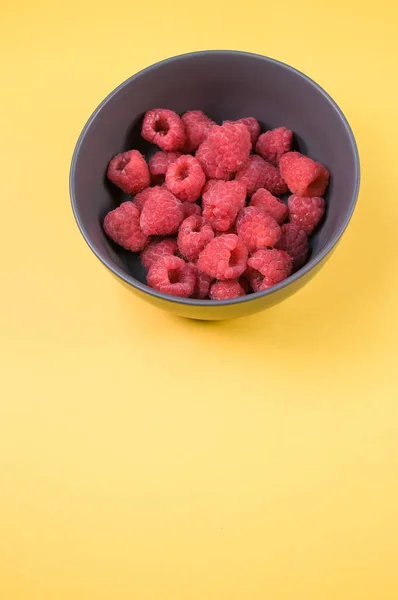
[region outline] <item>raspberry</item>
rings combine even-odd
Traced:
[[[240,183],[236,181],[220,181],[212,182],[206,184],[207,190],[203,194],[202,201],[203,209],[202,213],[204,218],[208,221],[215,230],[224,232],[230,229],[233,225],[239,210],[245,206],[246,192],[245,187]]]
[[[321,164],[297,152],[288,152],[281,157],[280,162],[280,168],[281,174],[291,192],[296,195],[306,197],[319,197],[323,195],[327,187],[329,180],[329,171]]]
[[[211,285],[209,295],[210,299],[215,300],[222,300],[231,299],[239,297],[246,295],[245,291],[238,279],[231,279],[224,281],[217,281]]]
[[[134,197],[133,201],[137,208],[141,211],[144,205],[144,204],[155,188],[151,187],[147,187],[149,188],[146,188],[140,192]]]
[[[148,167],[143,157],[139,151],[135,150],[130,151],[119,154],[112,159],[108,165],[107,176],[110,180],[124,192],[128,194],[135,194],[140,191],[149,186],[150,180]]]
[[[325,211],[325,202],[323,198],[317,197],[305,197],[294,195],[289,197],[288,202],[289,220],[302,229],[309,235],[315,228],[321,219]]]
[[[144,267],[148,270],[152,265],[155,262],[160,258],[166,255],[175,255],[177,251],[177,243],[175,239],[169,238],[158,239],[154,238],[144,249],[141,254],[141,261]]]
[[[308,240],[307,235],[304,230],[301,229],[293,223],[287,223],[281,226],[282,232],[282,236],[275,247],[278,249],[286,251],[293,259],[293,268],[295,272],[305,264],[308,254]]]
[[[278,242],[281,236],[281,230],[278,224],[274,218],[255,207],[248,207],[241,210],[236,223],[237,233],[240,241],[247,246],[249,253],[252,253],[261,248],[272,247]]]
[[[166,109],[154,109],[147,112],[144,117],[141,134],[144,139],[159,146],[162,150],[169,151],[176,151],[181,150],[186,140],[185,130],[184,125],[180,117],[173,111]]]
[[[251,273],[251,277],[254,284],[253,288],[256,291],[264,290],[282,281],[290,275],[292,271],[292,258],[283,250],[274,249],[262,250],[257,251],[248,261],[248,266],[258,272],[256,273]]]
[[[177,242],[179,251],[187,260],[192,262],[197,260],[200,253],[205,247],[214,237],[214,233],[210,225],[200,216],[192,215],[183,221],[179,227]]]
[[[190,155],[183,155],[171,163],[167,169],[166,176],[166,184],[169,190],[178,198],[182,201],[191,202],[195,202],[199,197],[206,180],[204,172],[198,160]]]
[[[259,137],[255,148],[256,152],[266,160],[271,163],[277,166],[282,155],[291,149],[293,134],[290,130],[284,127],[280,127],[275,129],[267,131]]]
[[[149,286],[163,293],[181,297],[188,297],[192,295],[195,285],[195,272],[193,268],[181,258],[167,254],[162,257],[150,266],[147,276],[147,282]]]
[[[211,283],[213,280],[213,278],[205,273],[203,273],[198,269],[196,264],[192,263],[188,263],[191,265],[195,272],[196,277],[194,290],[192,296],[193,298],[202,299],[206,298],[208,296]]]
[[[202,212],[201,208],[198,204],[187,202],[182,202],[183,213],[184,219],[188,218],[190,216],[194,215],[201,216]]]
[[[254,269],[248,266],[245,271],[244,273],[244,277],[248,282],[250,286],[254,292],[258,292],[261,290],[261,286],[263,282],[263,275]]]
[[[174,152],[158,151],[150,158],[148,164],[151,177],[153,183],[159,184],[164,182],[165,177],[168,166],[178,158],[181,156],[181,152]]]
[[[177,232],[179,226],[183,218],[183,211],[181,203],[173,194],[166,189],[155,186],[145,202],[141,212],[140,221],[140,225],[143,232],[147,235],[169,235]]]
[[[249,206],[254,206],[273,217],[277,221],[279,225],[283,223],[286,220],[288,212],[287,206],[270,193],[269,191],[261,188],[262,189],[257,190],[250,201]]]
[[[211,130],[207,138],[199,147],[197,151],[196,156],[203,168],[208,179],[214,178],[217,179],[229,180],[237,170],[241,164],[245,163],[248,159],[251,147],[250,135],[246,126],[241,123],[236,123],[232,124],[225,124],[221,126],[215,125]]]
[[[251,138],[251,142],[253,146],[255,144],[260,134],[260,126],[257,120],[253,117],[246,117],[235,121],[223,121],[223,124],[228,123],[240,123],[244,124],[247,128]]]
[[[258,189],[266,187],[275,191],[272,193],[283,193],[288,189],[282,180],[277,169],[262,159],[260,156],[252,155],[246,163],[239,168],[236,174],[236,180],[243,184],[246,188],[248,196],[252,196]]]
[[[211,129],[216,123],[200,110],[195,110],[193,111],[189,111],[183,114],[181,118],[185,126],[186,138],[186,142],[183,150],[188,153],[195,151],[207,137]]]
[[[231,234],[226,234],[213,239],[204,249],[199,256],[198,265],[199,270],[216,279],[222,280],[238,278],[244,271],[247,264],[248,252],[246,246],[240,242],[238,236]]]
[[[116,243],[126,249],[135,252],[142,250],[150,239],[142,232],[140,225],[140,212],[136,206],[130,201],[126,201],[117,208],[109,212],[104,219],[103,228],[107,235]]]

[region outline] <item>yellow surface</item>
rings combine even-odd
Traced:
[[[398,407],[397,354],[398,251],[397,234],[398,44],[394,40],[398,10],[382,0],[376,4],[338,1],[327,6],[318,0],[275,2],[144,2],[125,1],[6,2],[0,7],[1,93],[1,281],[0,304],[0,599],[9,600],[397,600],[398,596]],[[357,212],[337,251],[313,282],[293,298],[263,314],[229,323],[207,324],[172,318],[133,297],[107,273],[85,244],[73,220],[68,197],[68,169],[74,144],[87,117],[108,92],[131,74],[157,60],[186,51],[212,48],[236,48],[267,54],[295,65],[324,85],[346,113],[357,138],[362,161],[362,185]]]

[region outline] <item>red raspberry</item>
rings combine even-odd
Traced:
[[[140,191],[149,186],[150,180],[148,166],[140,152],[136,150],[130,150],[130,151],[119,154],[112,159],[108,165],[107,176],[114,184],[128,194],[135,194]]]
[[[202,201],[203,209],[202,213],[204,218],[208,221],[215,230],[224,232],[230,229],[233,225],[239,210],[245,206],[246,192],[245,187],[240,183],[236,181],[231,181],[227,182],[221,181],[210,182],[206,185],[207,189],[203,194]]]
[[[280,127],[275,129],[267,131],[259,137],[255,148],[256,152],[266,160],[271,163],[277,166],[282,155],[291,149],[293,134],[290,130],[284,127]]]
[[[198,160],[190,155],[183,155],[169,165],[166,174],[166,184],[169,190],[178,198],[182,201],[190,202],[194,202],[198,199],[206,181],[204,172]]]
[[[136,206],[130,201],[126,201],[117,208],[109,212],[106,216],[103,224],[104,230],[111,239],[119,245],[128,250],[135,252],[142,250],[149,241],[148,237],[142,232],[140,225],[140,212]]]
[[[164,182],[165,177],[168,166],[178,158],[181,156],[181,152],[172,152],[158,151],[150,158],[148,164],[151,177],[153,183],[159,184]]]
[[[166,109],[154,109],[149,111],[145,114],[142,126],[142,137],[148,141],[159,146],[162,150],[169,151],[176,151],[181,150],[186,140],[185,130],[184,125],[180,117],[173,111]]]
[[[308,157],[298,152],[288,152],[281,157],[280,162],[280,168],[281,174],[291,192],[296,195],[306,197],[319,197],[323,195],[327,187],[329,180],[329,172],[324,166]]]
[[[248,266],[245,271],[244,273],[244,277],[248,282],[253,291],[254,292],[258,292],[261,290],[261,286],[263,282],[263,275],[256,270]]]
[[[253,117],[246,117],[240,119],[236,121],[224,121],[223,124],[228,123],[240,123],[244,124],[247,128],[251,138],[251,142],[253,146],[255,144],[260,134],[260,126],[257,120]]]
[[[143,190],[136,195],[133,200],[134,203],[140,211],[141,211],[144,205],[144,204],[155,188],[151,187],[148,187]]]
[[[188,218],[190,216],[195,215],[200,216],[202,215],[202,211],[200,206],[194,203],[186,202],[182,202],[183,213],[184,219]]]
[[[246,295],[245,291],[238,279],[231,279],[224,281],[217,281],[211,285],[209,295],[210,299],[215,300],[222,300],[231,299],[239,297]]]
[[[181,203],[173,194],[166,189],[155,186],[145,202],[141,212],[140,223],[142,231],[147,235],[169,235],[177,232],[179,226],[183,218],[183,211]]]
[[[293,268],[295,272],[305,264],[308,254],[308,240],[307,235],[304,230],[301,229],[293,223],[287,223],[282,226],[282,237],[276,245],[276,248],[287,252],[293,258]]]
[[[248,266],[258,272],[258,274],[251,274],[252,279],[254,284],[253,288],[256,291],[264,290],[282,281],[290,275],[292,271],[292,259],[287,253],[282,250],[274,249],[270,249],[266,250],[262,249],[257,251],[248,261]]]
[[[210,225],[200,216],[192,215],[183,221],[179,227],[177,242],[179,251],[187,260],[192,262],[197,260],[200,253],[205,247],[214,237],[214,233]]]
[[[261,210],[255,207],[248,207],[241,210],[238,216],[236,224],[237,231],[240,241],[247,246],[249,253],[252,253],[261,248],[272,247],[278,242],[281,236],[281,230],[275,219]]]
[[[294,195],[289,197],[288,202],[289,220],[302,229],[309,235],[315,228],[321,219],[325,211],[325,202],[323,198],[317,197],[305,197]]]
[[[250,135],[246,126],[240,123],[226,124],[221,126],[215,125],[211,130],[207,138],[199,147],[197,151],[196,156],[203,168],[208,179],[214,178],[217,179],[229,180],[241,165],[248,160],[251,147]]]
[[[207,137],[211,129],[216,123],[200,110],[195,110],[193,111],[189,111],[183,114],[181,118],[185,126],[186,138],[186,143],[183,150],[188,153],[195,151]]]
[[[196,276],[195,287],[193,292],[192,297],[198,299],[203,299],[208,296],[211,283],[213,280],[213,278],[205,273],[203,273],[198,269],[196,264],[192,263],[189,263],[195,271]]]
[[[288,210],[286,205],[270,193],[268,190],[262,188],[257,190],[250,201],[249,206],[254,206],[273,217],[277,221],[279,225],[283,223],[286,219],[288,214]]]
[[[167,254],[162,257],[150,266],[147,276],[147,282],[149,286],[163,293],[181,297],[190,297],[194,291],[195,283],[195,272],[193,268],[181,258]]]
[[[199,270],[214,278],[221,280],[232,279],[238,278],[244,271],[247,264],[248,252],[246,246],[240,242],[238,236],[231,234],[226,234],[213,239],[204,249],[199,256],[198,265]]]
[[[175,255],[177,251],[177,243],[175,239],[169,238],[158,239],[154,238],[144,249],[141,254],[141,262],[146,269],[148,270],[152,265],[155,262],[160,258],[166,255]]]

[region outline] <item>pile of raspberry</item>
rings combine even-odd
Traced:
[[[217,124],[200,110],[189,111],[181,116],[168,109],[153,109],[145,114],[142,125],[142,138],[160,148],[147,161],[138,150],[131,150],[115,156],[108,165],[107,177],[131,198],[106,215],[103,226],[106,233],[115,243],[132,252],[140,252],[141,261],[147,272],[147,285],[161,292],[179,297],[218,300],[230,299],[267,289],[282,281],[305,264],[309,253],[308,238],[317,227],[325,212],[324,194],[329,182],[329,171],[318,162],[292,149],[293,132],[283,126],[262,133],[258,121],[252,117]]]

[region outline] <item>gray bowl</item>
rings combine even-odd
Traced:
[[[73,156],[70,174],[70,191],[73,210],[78,226],[88,245],[103,264],[134,293],[165,310],[188,318],[214,320],[245,316],[267,308],[291,295],[311,279],[326,261],[345,230],[355,207],[359,186],[360,172],[358,152],[353,134],[342,112],[328,94],[307,76],[287,65],[263,56],[233,51],[206,51],[177,56],[155,64],[133,76],[116,88],[97,108],[86,124],[78,140]],[[327,212],[322,225],[311,239],[311,255],[307,264],[287,279],[268,290],[227,301],[180,299],[155,291],[146,285],[145,273],[137,255],[117,247],[103,234],[102,223],[107,212],[128,198],[106,180],[106,169],[111,156],[135,147],[148,156],[157,149],[140,138],[140,128],[144,111],[155,107],[170,108],[178,113],[199,108],[217,121],[252,116],[258,119],[263,129],[284,126],[294,131],[296,148],[324,164],[332,174],[326,198]]]

